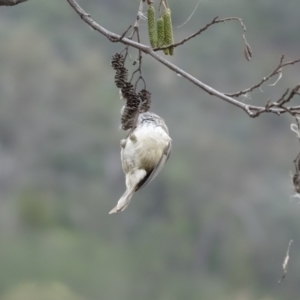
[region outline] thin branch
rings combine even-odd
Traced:
[[[137,49],[144,53],[149,55],[159,62],[161,63],[171,70],[180,75],[209,94],[221,99],[243,110],[251,117],[256,117],[262,113],[274,113],[278,115],[288,112],[292,112],[294,114],[300,114],[300,106],[289,107],[285,108],[279,107],[276,105],[267,107],[249,105],[237,100],[230,96],[218,91],[210,86],[204,83],[182,69],[160,56],[152,49],[148,46],[141,43],[136,42],[128,38],[120,39],[120,35],[118,35],[106,29],[93,20],[78,4],[75,0],[67,0],[67,1],[80,17],[86,23],[92,28],[100,33],[106,37],[110,40],[112,39],[119,40],[119,42]],[[300,60],[289,62],[282,65],[294,64]],[[298,90],[293,95],[298,95]],[[222,23],[223,21],[227,19],[223,19]]]
[[[120,42],[125,36],[132,27],[132,25],[130,25],[126,30],[118,39],[114,38],[109,38],[110,41],[115,43],[116,42]]]
[[[241,18],[233,17],[222,19],[218,19],[218,16],[211,21],[211,22],[207,24],[202,28],[193,34],[185,38],[179,42],[172,44],[174,45],[169,45],[161,47],[157,47],[153,49],[153,51],[157,51],[166,49],[170,47],[176,47],[180,45],[182,45],[193,38],[199,35],[205,31],[210,27],[215,24],[224,23],[228,21],[236,20],[239,21],[243,29],[243,30],[245,34],[246,28],[246,27]],[[243,38],[247,46],[248,45],[250,47],[247,42],[244,35],[243,34]]]
[[[263,78],[262,79],[261,81],[254,85],[246,89],[242,90],[238,92],[232,93],[226,93],[227,96],[232,97],[238,97],[244,94],[246,94],[253,91],[254,90],[261,87],[264,83],[276,75],[281,73],[283,68],[286,66],[291,65],[293,65],[299,62],[300,62],[300,58],[296,60],[285,62],[287,63],[283,63],[284,57],[284,55],[282,55],[280,59],[280,61],[276,68],[267,76]]]
[[[146,86],[145,81],[142,76],[142,52],[139,48],[138,51],[138,60],[137,58],[138,64],[138,69],[133,72],[132,77],[130,81],[131,82],[133,78],[135,73],[139,73],[139,77],[136,82],[135,86],[135,90],[136,90],[138,82],[141,80],[142,80]],[[139,9],[134,27],[137,37],[137,42],[140,43],[141,43],[140,38],[139,27],[140,15],[142,14],[144,3],[146,1],[142,0],[140,2]]]
[[[12,6],[25,2],[29,1],[27,0],[0,0],[0,6]]]
[[[257,111],[252,117],[256,117],[265,112],[270,112],[271,107],[272,108],[280,108],[284,111],[288,113],[292,116],[294,117],[300,114],[299,106],[294,106],[288,107],[284,106],[285,104],[289,102],[293,99],[295,95],[298,95],[298,92],[300,88],[300,84],[293,88],[291,92],[290,93],[290,89],[287,89],[279,99],[275,102],[271,103],[269,98],[264,110],[260,111]],[[283,113],[278,111],[277,114],[280,115]]]

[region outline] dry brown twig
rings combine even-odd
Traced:
[[[240,97],[238,96],[244,95],[256,89],[261,87],[264,83],[268,81],[276,75],[278,74],[282,74],[282,72],[283,68],[287,66],[296,64],[296,63],[300,62],[300,58],[296,60],[290,61],[284,63],[284,55],[282,55],[280,59],[280,61],[276,68],[267,76],[263,78],[262,79],[261,81],[254,85],[246,89],[233,93],[227,93],[225,94],[231,97]],[[271,84],[271,86],[274,86],[278,81],[277,79],[275,83]]]
[[[139,81],[142,81],[144,84],[144,88],[146,88],[146,84],[144,79],[142,75],[142,52],[139,48],[138,50],[138,57],[134,62],[133,64],[137,64],[135,63],[138,62],[138,67],[132,74],[132,78],[131,76],[130,82],[132,81],[136,73],[137,74],[138,72],[139,76],[135,84],[135,90],[137,87],[137,85]],[[139,10],[138,11],[135,23],[133,28],[133,32],[131,36],[131,40],[133,37],[136,33],[137,41],[139,43],[141,42],[139,30],[139,24],[141,16],[143,16],[143,11],[144,3],[147,1],[145,0],[140,0]],[[127,46],[127,50],[128,48],[130,46]]]
[[[295,116],[299,114],[300,107],[296,106],[286,107],[285,104],[291,101],[295,95],[297,95],[300,88],[300,84],[299,84],[290,91],[290,89],[287,89],[277,101],[273,102],[270,101],[270,98],[268,101],[264,109],[265,110],[257,111],[253,117],[258,117],[261,113],[265,112],[269,112],[271,108],[280,108],[284,110],[286,112],[293,116]],[[283,114],[278,112],[278,115]]]
[[[193,38],[199,35],[213,25],[230,21],[239,21],[239,22],[243,29],[243,38],[245,45],[245,52],[248,57],[247,61],[248,59],[249,61],[252,56],[252,51],[250,46],[245,37],[246,27],[242,19],[241,18],[233,17],[221,19],[217,16],[211,22],[207,24],[196,32],[195,33],[172,45],[166,45],[168,46],[154,48],[153,51],[157,51],[169,48],[171,46],[175,48],[176,47],[182,45]]]
[[[300,62],[300,59],[284,63],[283,62],[283,57],[281,58],[280,63],[275,70],[257,84],[247,89],[235,93],[229,94],[223,93],[204,83],[190,74],[164,58],[156,53],[159,49],[154,49],[138,41],[133,41],[132,39],[121,36],[108,30],[93,20],[90,15],[81,8],[75,0],[67,0],[67,1],[84,22],[88,24],[93,29],[99,32],[110,40],[117,41],[126,45],[126,46],[138,49],[140,54],[143,53],[147,54],[177,74],[186,79],[209,94],[229,103],[245,111],[249,116],[254,118],[264,113],[274,113],[278,115],[286,113],[292,114],[294,116],[300,113],[300,106],[285,106],[294,96],[299,95],[299,85],[292,89],[292,92],[287,96],[289,90],[280,97],[277,101],[273,102],[269,100],[266,106],[257,106],[244,103],[234,98],[244,95],[259,87],[271,78],[282,71],[283,67]],[[239,20],[244,30],[243,37],[245,44],[245,56],[249,58],[252,54],[250,47],[245,38],[245,31],[246,29],[241,19],[237,18],[220,19],[216,18],[211,22],[191,36],[176,44],[173,46],[178,46],[201,33],[212,25],[218,23],[223,23],[230,20]]]

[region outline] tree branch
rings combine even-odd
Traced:
[[[106,37],[111,41],[119,42],[137,49],[142,52],[149,55],[162,64],[179,75],[183,77],[209,94],[229,103],[243,110],[251,117],[256,117],[263,113],[273,113],[280,115],[287,112],[295,114],[300,114],[300,107],[282,107],[277,104],[272,105],[268,104],[265,107],[261,106],[257,106],[249,105],[235,99],[231,96],[223,93],[202,82],[174,64],[159,55],[150,47],[146,45],[121,36],[110,31],[103,27],[92,19],[91,16],[82,9],[75,0],[67,0],[67,1],[84,22],[88,24],[91,28],[97,31]],[[298,88],[296,92],[292,95],[298,95]],[[292,63],[286,63],[281,66],[287,65]],[[247,48],[247,42],[245,43]],[[243,36],[245,41],[244,34]],[[298,60],[294,62],[298,62]],[[245,26],[244,29],[245,32]]]
[[[12,6],[25,2],[29,1],[27,0],[0,0],[0,6]]]
[[[242,95],[244,95],[256,89],[261,87],[264,83],[273,77],[278,74],[280,75],[281,74],[284,67],[290,65],[296,64],[296,63],[300,62],[300,59],[295,60],[286,62],[287,63],[283,63],[284,57],[284,55],[282,55],[279,63],[277,67],[267,76],[263,78],[262,79],[261,81],[251,87],[248,88],[234,93],[226,93],[227,96],[234,97],[238,97]],[[277,79],[275,83],[271,85],[275,85],[278,81]],[[280,76],[279,79],[281,78]]]
[[[233,21],[231,20],[239,21],[241,26],[242,26],[244,32],[243,37],[244,40],[246,45],[250,48],[249,44],[247,42],[245,37],[246,27],[241,18],[233,17],[222,19],[218,19],[218,16],[211,21],[211,22],[207,24],[202,28],[193,34],[185,38],[179,42],[172,44],[174,45],[169,45],[161,47],[157,47],[153,49],[153,51],[157,51],[169,48],[170,47],[176,47],[180,45],[182,45],[191,39],[199,35],[210,27],[215,24],[224,23],[228,21]],[[251,53],[251,48],[250,51]]]

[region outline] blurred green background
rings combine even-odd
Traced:
[[[119,156],[119,140],[125,135],[119,129],[121,102],[113,79],[114,73],[110,66],[111,55],[122,49],[122,45],[108,42],[104,37],[90,29],[74,12],[66,1],[56,0],[47,1],[31,0],[21,5],[0,10],[0,300],[94,300],[98,299],[127,300],[138,299],[181,300],[294,300],[300,298],[300,207],[290,182],[290,172],[293,168],[293,160],[299,151],[299,144],[290,128],[291,118],[265,115],[253,120],[239,109],[207,94],[148,57],[143,57],[144,76],[153,97],[152,109],[167,121],[173,141],[173,152],[165,168],[153,182],[135,195],[129,208],[122,214],[108,215],[108,211],[115,205],[125,186]],[[247,26],[247,37],[254,54],[252,61],[247,63],[243,55],[242,29],[234,22],[218,25],[177,49],[171,61],[206,83],[224,92],[233,92],[252,85],[275,68],[282,53],[289,59],[296,59],[300,52],[299,27],[300,0],[251,0],[202,1],[192,19],[183,28],[175,29],[188,18],[198,1],[169,0],[172,10],[176,41],[204,26],[215,16],[224,17],[236,16],[243,18]],[[101,24],[114,32],[121,33],[135,20],[139,0],[80,0],[80,4]],[[283,79],[274,87],[265,85],[248,99],[249,103],[264,105],[269,97],[275,100],[289,87],[299,83],[299,65],[285,69]],[[290,238],[294,240],[287,277],[280,286],[277,282],[282,274],[282,264]],[[141,21],[142,41],[148,43],[146,22]]]

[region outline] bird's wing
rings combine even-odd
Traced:
[[[162,169],[169,158],[170,156],[172,146],[172,142],[170,140],[168,144],[165,148],[159,162],[158,163],[154,169],[150,172],[147,175],[141,183],[137,187],[136,191],[140,189],[146,185],[147,184],[151,182]]]

